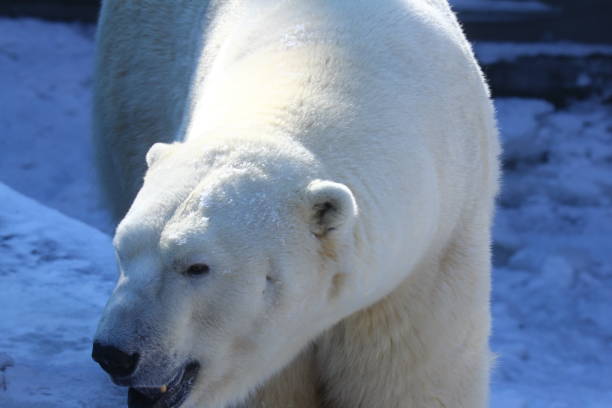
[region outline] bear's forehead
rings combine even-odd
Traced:
[[[296,195],[295,188],[290,188],[268,177],[263,173],[244,168],[219,171],[213,171],[173,210],[169,207],[165,222],[158,214],[158,225],[147,229],[146,233],[153,236],[152,240],[158,240],[162,247],[188,246],[191,242],[236,241],[254,239],[258,236],[281,234],[281,228],[289,222],[291,208]]]
[[[289,157],[284,157],[286,152],[270,151],[261,146],[237,149],[212,149],[198,153],[198,149],[185,150],[165,160],[148,172],[142,189],[129,212],[118,228],[115,242],[122,252],[138,252],[144,248],[157,248],[165,241],[171,246],[204,240],[211,241],[241,240],[284,235],[283,230],[290,223],[292,210],[300,199],[300,194],[312,177],[309,173],[315,166],[304,168],[308,160],[293,160]]]
[[[208,219],[210,224],[216,229],[221,227],[233,230],[237,229],[242,231],[254,228],[277,229],[286,217],[286,209],[291,205],[293,188],[289,188],[278,180],[270,178],[261,173],[254,173],[244,170],[234,171],[232,175],[216,178],[213,183],[205,185],[189,199],[197,201],[199,213]]]

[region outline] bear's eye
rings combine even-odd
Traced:
[[[189,276],[197,276],[204,275],[208,273],[210,269],[208,265],[206,264],[199,263],[197,264],[193,264],[190,266],[185,270],[185,274]]]

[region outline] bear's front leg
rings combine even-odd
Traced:
[[[486,408],[488,399],[488,380],[491,358],[488,343],[490,325],[488,288],[490,284],[488,269],[488,251],[485,246],[477,255],[465,248],[478,248],[472,237],[465,233],[439,255],[426,260],[416,267],[405,281],[391,293],[377,303],[348,317],[324,333],[317,341],[316,356],[321,377],[323,406],[338,408]],[[484,246],[489,240],[478,239]]]
[[[313,346],[308,346],[295,360],[260,387],[247,402],[237,408],[321,408],[319,392],[319,377],[316,369]]]

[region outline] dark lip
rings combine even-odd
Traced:
[[[163,393],[157,388],[146,389],[133,387],[130,387],[128,391],[128,408],[176,408],[180,407],[189,395],[196,381],[200,368],[200,364],[194,361],[187,364],[179,371],[178,377],[180,377],[175,384],[169,384],[168,390]]]

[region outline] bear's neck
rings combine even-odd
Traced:
[[[329,24],[312,18],[306,22],[303,18],[285,21],[287,14],[294,15],[296,11],[287,11],[287,2],[254,1],[237,5],[236,1],[214,1],[209,12],[216,21],[205,30],[206,42],[202,48],[203,56],[191,82],[188,105],[177,140],[204,138],[208,134],[250,133],[256,138],[263,134],[280,135],[291,135],[308,145],[309,136],[315,134],[320,137],[340,122],[353,110],[339,101],[351,100],[344,96],[354,88],[354,74],[346,71],[351,69],[345,47],[338,46],[342,34],[336,34],[337,42],[329,42]],[[259,24],[263,20],[280,21],[273,31],[268,25]],[[334,70],[327,69],[326,65],[334,65]]]

